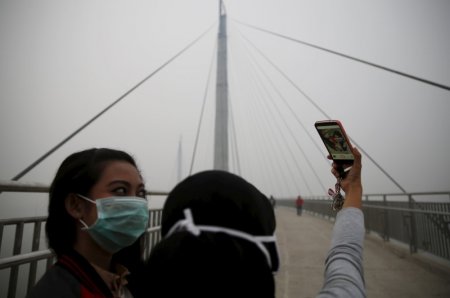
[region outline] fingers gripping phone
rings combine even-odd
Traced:
[[[315,122],[315,126],[321,138],[324,143],[327,150],[332,159],[337,165],[337,169],[341,178],[345,178],[346,174],[351,167],[354,161],[354,156],[352,152],[352,147],[348,137],[340,121],[336,120],[324,120]]]

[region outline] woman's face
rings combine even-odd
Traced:
[[[144,184],[138,170],[130,163],[122,161],[113,161],[106,164],[101,176],[95,185],[94,184],[87,196],[92,200],[116,196],[135,196],[145,198],[146,192]],[[85,201],[90,208],[87,213],[85,219],[86,224],[90,226],[97,220],[97,213],[96,206],[86,201]]]

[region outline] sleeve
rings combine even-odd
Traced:
[[[317,297],[323,298],[328,297],[366,297],[364,276],[363,269],[363,254],[364,228],[364,215],[360,209],[349,207],[342,210],[337,214],[336,221],[333,230],[331,247],[328,253],[325,264],[325,273],[323,286]]]

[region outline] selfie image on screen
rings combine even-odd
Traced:
[[[338,126],[329,125],[331,126],[323,126],[319,127],[319,132],[324,142],[333,158],[334,159],[353,159],[353,156],[347,143]]]

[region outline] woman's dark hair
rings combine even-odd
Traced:
[[[135,298],[146,297],[160,298],[164,297],[229,298],[251,297],[266,298],[275,298],[275,281],[271,270],[263,253],[258,249],[254,243],[222,233],[203,233],[197,236],[185,231],[178,232],[163,240],[152,249],[150,257],[143,273],[138,276],[141,286],[133,294]]]
[[[67,157],[60,166],[50,187],[49,196],[48,216],[46,224],[46,233],[49,246],[58,256],[68,251],[72,250],[75,240],[76,230],[76,220],[67,213],[65,206],[65,200],[69,194],[73,193],[80,194],[87,196],[90,190],[97,182],[100,178],[106,165],[112,161],[124,161],[129,163],[138,169],[135,161],[132,156],[125,152],[117,150],[105,148],[94,148],[74,153]]]

